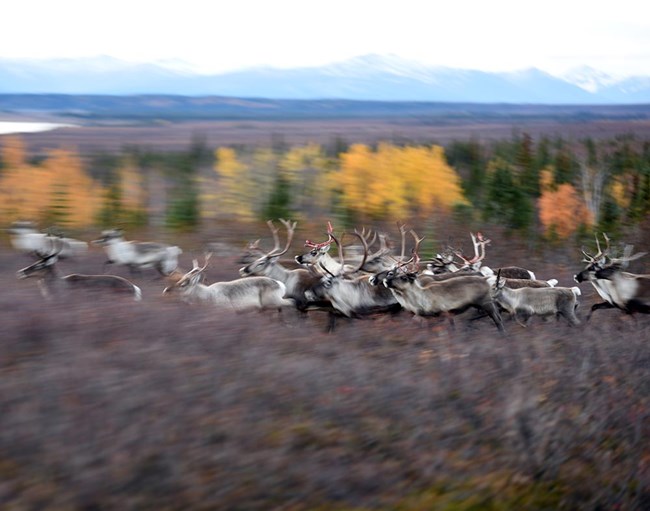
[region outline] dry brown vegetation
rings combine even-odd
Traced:
[[[349,142],[373,144],[383,141],[398,142],[446,144],[453,141],[474,139],[484,142],[507,139],[515,132],[526,132],[536,139],[545,136],[552,138],[558,137],[579,140],[590,137],[596,140],[612,138],[623,133],[634,133],[641,138],[650,138],[650,120],[599,120],[580,122],[556,120],[522,121],[518,119],[495,121],[457,121],[452,124],[427,122],[412,118],[388,119],[281,120],[263,121],[252,120],[230,121],[211,121],[163,122],[145,125],[118,123],[104,123],[23,135],[30,153],[38,153],[51,148],[73,148],[83,153],[98,151],[114,152],[128,146],[148,147],[155,150],[184,150],[193,137],[200,135],[209,147],[215,147],[240,144],[249,145],[268,145],[278,141],[291,145],[298,145],[312,142],[327,145],[339,138]]]
[[[564,322],[533,320],[528,330],[508,321],[506,335],[500,336],[489,320],[466,321],[471,314],[457,320],[455,331],[442,322],[416,323],[407,315],[340,322],[335,334],[324,334],[325,317],[314,313],[303,319],[287,313],[281,320],[273,313],[234,315],[161,297],[164,281],[147,271],[132,278],[143,290],[143,302],[67,292],[45,302],[33,280],[17,281],[14,273],[31,259],[11,252],[4,241],[0,251],[0,503],[2,509],[302,510],[311,509],[443,509],[646,509],[650,507],[650,342],[650,316],[626,316],[618,311],[598,311],[590,323],[572,329]],[[557,277],[566,286],[580,265],[577,254],[575,264],[553,265],[537,262],[532,268],[543,278]],[[103,253],[93,250],[83,260],[59,262],[62,272],[101,272]],[[208,268],[208,280],[235,279],[237,266],[230,255]],[[582,286],[581,320],[596,297],[590,287]],[[182,266],[190,267],[191,253],[182,254]],[[125,268],[111,269],[128,278]]]

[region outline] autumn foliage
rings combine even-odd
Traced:
[[[555,186],[550,171],[546,170],[541,173],[540,181],[542,192],[539,202],[539,218],[547,236],[555,235],[563,239],[570,237],[581,225],[591,225],[594,221],[580,196],[572,185],[568,183],[563,183]]]
[[[453,169],[447,164],[442,146],[413,146],[399,147],[385,143],[380,145],[374,151],[364,144],[353,145],[348,152],[341,155],[340,168],[330,176],[330,187],[339,193],[342,206],[359,218],[381,219],[404,218],[409,216],[428,215],[437,207],[447,211],[456,204],[466,203],[460,184],[460,178]]]
[[[523,235],[532,235],[542,229],[547,237],[569,238],[578,228],[598,223],[600,229],[645,218],[650,208],[650,143],[640,146],[622,140],[610,146],[594,144],[587,163],[580,164],[579,152],[572,146],[543,139],[535,146],[531,137],[524,136],[486,146],[474,142],[459,142],[448,145],[379,143],[325,146],[313,142],[294,146],[279,144],[208,148],[195,145],[181,152],[152,152],[134,147],[111,155],[81,154],[64,147],[37,154],[27,154],[24,142],[17,136],[4,136],[0,145],[0,222],[6,224],[18,219],[33,220],[44,226],[53,225],[74,228],[101,226],[163,226],[189,230],[214,221],[254,222],[271,218],[315,219],[332,218],[346,225],[400,220],[421,221],[438,217],[444,220],[453,211],[472,221],[492,222]]]
[[[49,151],[45,159],[38,164],[27,163],[23,144],[18,138],[7,138],[3,146],[2,159],[4,167],[0,181],[0,213],[5,221],[11,221],[19,219],[32,219],[47,223],[70,227],[82,227],[93,223],[102,205],[102,188],[90,178],[84,169],[81,160],[74,151],[59,149]]]

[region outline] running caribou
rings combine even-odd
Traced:
[[[201,283],[211,255],[210,253],[205,258],[204,265],[200,267],[197,260],[193,260],[193,268],[173,284],[163,289],[163,295],[177,290],[186,302],[206,302],[222,308],[230,309],[239,312],[254,310],[275,309],[280,310],[284,307],[294,307],[293,300],[285,298],[286,287],[283,283],[267,277],[259,276],[248,277],[226,282],[218,282],[207,286]]]
[[[369,282],[370,275],[359,272],[366,262],[367,254],[367,245],[363,236],[355,231],[353,235],[359,238],[363,247],[363,255],[361,260],[356,266],[349,268],[344,261],[343,244],[333,234],[329,234],[338,248],[339,256],[338,273],[332,272],[322,264],[322,270],[326,273],[315,286],[306,293],[307,297],[313,300],[328,300],[336,310],[347,317],[355,317],[378,312],[396,312],[400,310],[399,304],[392,294],[385,289],[373,286]]]
[[[320,279],[320,275],[313,271],[304,268],[288,269],[279,262],[279,258],[288,251],[294,236],[296,223],[280,219],[287,232],[287,241],[284,248],[280,248],[278,230],[270,219],[267,223],[274,239],[274,247],[268,252],[240,269],[239,273],[242,277],[257,276],[265,276],[283,283],[286,287],[286,297],[294,300],[297,308],[304,312],[314,300],[310,300],[305,296],[306,291],[317,285]]]
[[[418,272],[418,259],[417,250],[419,243],[416,244],[411,260],[400,265],[381,278],[381,284],[392,292],[402,307],[418,316],[432,316],[443,315],[447,316],[453,326],[453,315],[464,311],[470,308],[474,308],[487,314],[493,321],[500,331],[504,330],[503,323],[497,307],[492,298],[491,287],[486,278],[482,276],[470,275],[465,275],[441,281],[436,281],[427,276],[421,276]],[[379,284],[378,280],[374,279],[375,284]]]
[[[604,302],[593,304],[587,317],[588,321],[595,310],[606,308],[618,308],[628,313],[640,312],[645,313],[650,313],[650,274],[640,275],[624,271],[631,261],[642,258],[646,253],[642,252],[631,255],[633,247],[629,244],[625,248],[624,256],[620,258],[610,257],[610,240],[607,235],[602,233],[606,244],[605,251],[601,249],[599,241],[596,236],[597,253],[593,255],[588,254],[583,248],[582,252],[587,266],[580,272],[573,277],[576,282],[590,282]]]
[[[566,288],[562,287],[526,287],[512,288],[508,286],[506,279],[501,279],[499,271],[496,277],[488,277],[494,281],[493,296],[498,305],[511,314],[518,323],[525,327],[531,316],[536,315],[544,317],[552,315],[565,317],[571,325],[581,324],[574,312],[577,307],[577,297],[581,295],[579,287]]]
[[[474,252],[473,256],[469,258],[464,256],[462,250],[448,247],[441,253],[436,254],[431,260],[427,262],[427,269],[422,273],[432,275],[455,273],[469,275],[478,274],[486,276],[494,276],[495,272],[490,268],[483,264],[486,253],[485,249],[486,245],[490,244],[491,240],[486,238],[480,231],[475,234],[470,232]],[[500,268],[502,277],[516,279],[536,279],[535,275],[532,271],[516,266],[508,266]],[[458,263],[454,260],[454,256],[458,257],[460,261]]]
[[[38,258],[45,257],[45,256],[56,252],[59,258],[64,258],[82,255],[87,252],[88,246],[86,242],[50,233],[39,232],[32,222],[22,221],[18,221],[13,223],[8,230],[11,236],[11,242],[13,247],[20,252],[31,254]]]
[[[44,297],[48,299],[51,295],[51,288],[60,284],[64,284],[67,288],[84,289],[94,289],[105,290],[109,292],[124,293],[131,296],[135,301],[140,301],[142,297],[142,293],[140,288],[126,279],[113,275],[98,275],[72,274],[64,276],[59,276],[54,264],[59,260],[59,252],[44,256],[34,263],[18,271],[16,276],[20,279],[32,277],[39,277],[39,286]]]
[[[129,241],[125,241],[122,230],[116,229],[103,231],[100,238],[91,242],[96,245],[104,246],[108,259],[103,265],[114,264],[128,266],[132,273],[136,269],[154,268],[163,275],[168,276],[178,267],[178,257],[183,251],[178,247],[160,243]]]

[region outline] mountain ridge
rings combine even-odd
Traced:
[[[197,96],[224,96],[278,99],[338,99],[384,101],[563,104],[650,104],[650,75],[618,78],[588,67],[579,68],[560,77],[536,68],[507,72],[492,72],[436,66],[424,66],[412,61],[391,55],[385,56],[371,54],[322,66],[281,69],[262,67],[210,74],[193,72],[179,64],[170,66],[159,63],[131,63],[105,56],[77,60],[61,59],[48,61],[0,59],[0,94],[83,94],[118,95],[151,94]]]

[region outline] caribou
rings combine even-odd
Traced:
[[[17,271],[17,278],[22,279],[39,276],[39,285],[42,295],[46,298],[51,298],[50,288],[58,283],[66,285],[64,287],[79,289],[98,289],[118,293],[123,293],[132,296],[133,300],[140,301],[142,298],[142,293],[140,288],[126,279],[113,275],[99,275],[71,274],[63,276],[59,276],[55,268],[55,264],[59,258],[59,252],[46,255],[34,263],[22,269]]]
[[[364,249],[361,261],[355,266],[348,269],[345,264],[342,243],[334,235],[330,234],[338,248],[339,256],[339,270],[336,274],[332,272],[323,265],[322,269],[328,274],[321,278],[319,283],[306,292],[306,296],[313,300],[328,300],[334,309],[347,317],[356,317],[379,312],[398,312],[401,308],[392,294],[385,289],[372,286],[369,282],[369,275],[359,273],[367,258],[367,245],[365,239],[358,233],[354,233],[360,240]]]
[[[307,240],[305,242],[305,247],[311,248],[309,252],[295,256],[295,259],[298,264],[305,266],[310,266],[314,268],[326,268],[328,271],[336,273],[341,269],[338,262],[335,261],[328,253],[334,240],[333,233],[333,227],[329,221],[327,232],[328,238],[325,242],[317,243]]]
[[[469,268],[474,270],[487,277],[496,275],[495,271],[482,263],[485,258],[486,253],[485,249],[486,245],[490,244],[491,240],[484,237],[482,233],[478,232],[476,234],[470,233],[474,249],[474,256],[468,259],[463,256],[461,251],[455,251],[456,255],[464,262],[463,268]],[[537,280],[535,275],[531,270],[516,266],[506,266],[496,269],[501,272],[501,278],[518,279],[526,279]]]
[[[587,263],[585,269],[574,276],[574,280],[579,283],[584,282],[590,282],[604,302],[593,304],[587,317],[588,321],[595,310],[607,308],[617,308],[629,313],[639,312],[644,313],[650,313],[650,275],[638,275],[624,271],[631,261],[641,258],[647,253],[643,252],[631,255],[633,247],[627,244],[623,258],[615,258],[610,256],[610,240],[607,235],[602,233],[606,244],[605,251],[601,249],[599,241],[596,235],[596,244],[598,252],[593,256],[582,250],[584,257],[583,262]]]
[[[184,275],[176,282],[163,290],[163,296],[177,290],[184,301],[189,303],[202,302],[211,304],[221,308],[242,312],[254,310],[276,309],[280,311],[285,307],[294,307],[294,301],[285,297],[286,287],[282,282],[263,276],[253,276],[225,282],[217,282],[210,285],[205,285],[200,282],[207,267],[211,254],[207,254],[203,266],[199,266],[197,259],[193,260],[193,268]]]
[[[278,230],[270,219],[267,223],[274,239],[274,246],[271,250],[244,267],[240,268],[239,273],[242,277],[257,276],[265,276],[281,282],[286,286],[286,297],[294,300],[297,308],[301,311],[306,311],[310,305],[324,305],[319,303],[314,304],[315,300],[309,300],[306,296],[305,292],[318,284],[321,276],[315,272],[304,268],[288,269],[279,262],[280,257],[288,251],[294,236],[296,223],[280,219],[287,231],[287,241],[284,248],[280,248]]]
[[[513,288],[509,287],[506,279],[502,279],[499,272],[495,278],[490,276],[487,280],[494,281],[492,295],[497,304],[509,313],[521,325],[525,327],[531,316],[536,315],[544,317],[552,315],[565,317],[571,326],[581,324],[574,312],[577,307],[577,297],[581,295],[579,287],[566,288],[562,287],[528,287]],[[521,316],[524,321],[519,321]]]
[[[327,235],[329,239],[319,244],[306,239],[305,246],[311,249],[309,252],[295,256],[295,260],[299,265],[313,268],[322,275],[333,274],[338,274],[341,270],[341,263],[329,255],[329,251],[335,239],[333,235],[333,228],[330,221],[328,221]],[[357,236],[366,240],[365,233],[363,235],[357,232]],[[348,264],[345,269],[348,270],[353,267]],[[377,257],[381,253],[383,249],[380,249],[377,253]],[[367,252],[367,240],[365,251]],[[368,257],[366,252],[365,259]]]
[[[549,288],[556,287],[558,283],[557,279],[542,280],[534,279],[508,278],[504,278],[499,272],[500,280],[504,282],[506,287],[513,289],[517,289],[526,287],[531,288]],[[497,276],[490,276],[491,278],[495,278]]]
[[[478,270],[481,274],[487,277],[496,276],[496,273],[500,272],[502,278],[518,280],[523,280],[536,281],[540,282],[536,277],[535,273],[530,270],[516,266],[508,266],[497,268],[496,272],[491,268],[487,266],[483,266]],[[545,287],[544,285],[539,287]]]
[[[379,241],[379,249],[372,253],[367,253],[365,262],[360,269],[365,272],[374,274],[391,269],[397,265],[405,261],[405,256],[406,238],[407,230],[405,224],[398,224],[401,240],[401,251],[399,256],[393,255],[392,247],[388,245],[387,239],[387,235],[382,233],[378,235]],[[368,248],[375,240],[369,242],[366,234],[363,230],[360,234],[356,229],[355,232],[363,238]]]
[[[147,242],[125,241],[122,230],[116,229],[102,231],[102,237],[91,242],[96,245],[104,246],[108,258],[104,265],[115,264],[127,266],[133,274],[134,269],[154,268],[164,276],[170,275],[178,266],[178,257],[183,251],[178,247],[160,243]]]
[[[431,316],[446,315],[453,327],[453,316],[470,308],[474,308],[488,315],[500,331],[504,330],[503,323],[497,307],[492,298],[491,287],[485,277],[473,275],[464,275],[437,282],[428,276],[422,276],[417,273],[419,258],[417,250],[420,243],[416,243],[412,258],[408,261],[399,265],[382,277],[381,284],[392,292],[397,300],[403,308],[418,316]],[[377,275],[373,283],[378,284]]]
[[[82,255],[87,252],[88,246],[86,242],[70,238],[57,235],[51,232],[47,233],[39,232],[32,222],[22,221],[16,221],[12,225],[8,230],[11,236],[11,244],[17,250],[24,253],[30,254],[38,258],[44,257],[50,254],[57,253],[58,258],[67,258]]]
[[[496,306],[491,296],[490,287],[485,277],[471,275],[459,277],[442,281],[422,282],[414,271],[399,271],[390,272],[383,280],[383,285],[390,290],[404,309],[408,310],[418,316],[428,316],[447,315],[453,326],[453,315],[463,312],[470,308],[474,308],[486,313],[493,321],[500,331],[504,330],[502,319]]]
[[[237,260],[237,263],[247,265],[255,261],[266,254],[260,246],[261,239],[256,239],[256,240],[247,242],[245,247],[243,251]]]

